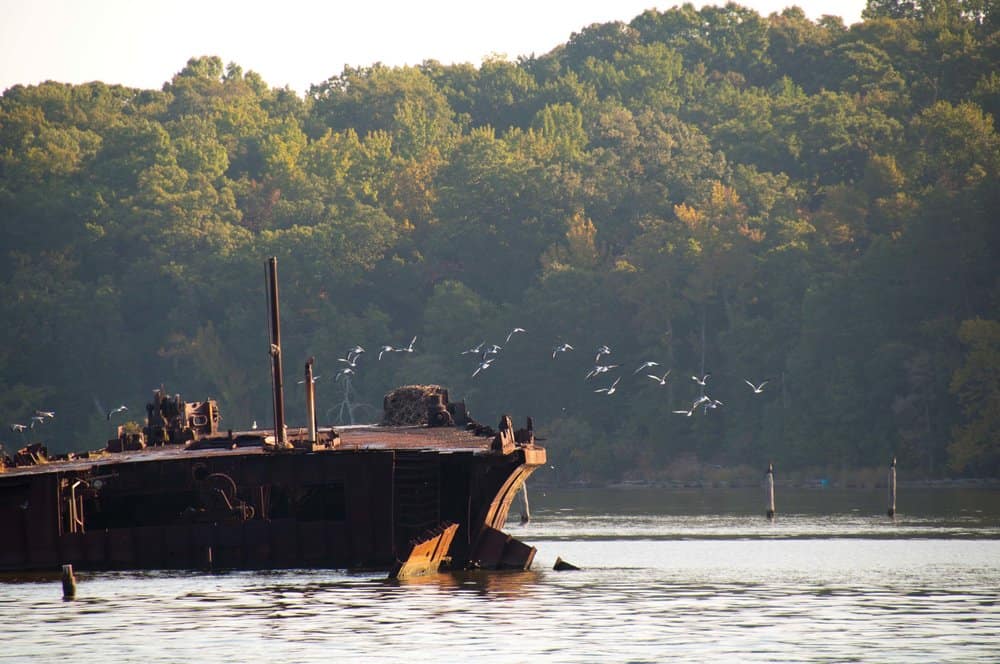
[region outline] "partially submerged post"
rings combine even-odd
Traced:
[[[531,520],[526,481],[522,486],[523,509],[520,520],[522,524],[526,524]]]
[[[277,272],[277,257],[271,257],[268,261],[268,286],[271,340],[270,351],[272,358],[272,374],[275,440],[277,448],[284,448],[288,447],[285,425],[285,418],[283,394],[283,378],[281,354],[280,325]]]
[[[571,571],[580,570],[581,568],[568,562],[564,560],[560,557],[557,557],[556,561],[553,568],[556,571]]]
[[[313,374],[313,370],[314,358],[311,357],[305,364],[305,373],[304,378],[306,397],[306,404],[307,414],[309,443],[317,443],[317,425],[315,405],[315,388]]]
[[[894,519],[896,511],[896,458],[893,457],[890,464],[888,475],[888,516]]]
[[[766,504],[766,516],[769,520],[773,520],[775,516],[774,487],[773,464],[769,462],[765,480]]]
[[[62,576],[63,598],[65,600],[71,600],[75,598],[76,590],[76,581],[73,572],[72,564],[66,564],[62,566]]]

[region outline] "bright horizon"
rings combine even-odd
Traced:
[[[648,8],[663,11],[681,3],[649,0],[550,0],[508,0],[502,7],[473,0],[427,0],[422,3],[376,0],[337,8],[334,3],[315,5],[303,0],[287,0],[279,5],[261,0],[231,1],[189,0],[0,0],[0,92],[16,84],[33,85],[49,80],[77,84],[94,81],[158,90],[195,56],[216,56],[259,74],[270,87],[289,87],[301,95],[312,85],[341,73],[345,66],[365,66],[380,62],[390,66],[415,65],[430,59],[447,64],[467,62],[478,66],[486,58],[497,54],[509,58],[545,54],[590,24],[616,21],[628,22]],[[828,1],[747,0],[739,3],[765,16],[795,4],[813,21],[825,14],[839,14],[847,25],[858,21],[866,0]]]

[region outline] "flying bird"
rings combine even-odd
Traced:
[[[523,328],[519,327],[514,327],[508,334],[505,341],[505,344],[509,342],[512,336],[516,333],[523,333],[527,331]]]
[[[354,375],[355,373],[353,369],[349,367],[345,367],[338,372],[335,377],[335,381],[340,379],[341,377],[346,376]]]
[[[658,384],[662,386],[666,384],[666,380],[672,370],[667,370],[662,377],[656,376],[655,375],[647,374],[648,377],[658,382]]]
[[[694,408],[690,409],[692,410],[673,410],[672,412],[676,414],[679,414],[684,415],[688,417],[692,416],[693,412],[694,412]]]
[[[755,385],[748,380],[744,379],[744,382],[749,385],[755,394],[759,394],[762,393],[763,387],[769,382],[768,380],[762,381],[759,385]]]
[[[620,380],[619,376],[611,385],[610,387],[606,388],[600,388],[593,391],[596,393],[606,392],[608,396],[609,395],[614,394],[616,390],[617,385]]]
[[[28,425],[20,424],[16,423],[10,425],[11,431],[15,432],[22,433],[29,428]]]
[[[608,355],[612,352],[610,348],[606,345],[600,345],[596,351],[595,364],[600,362],[601,355]]]
[[[111,420],[112,416],[117,413],[126,412],[128,409],[126,405],[121,405],[114,409],[110,410],[107,414],[107,420]]]
[[[481,359],[485,360],[489,355],[497,355],[504,347],[497,344],[493,344],[483,350],[481,355]]]
[[[415,335],[407,347],[395,349],[398,352],[404,352],[413,353],[413,347],[417,338]]]
[[[567,343],[563,343],[563,344],[553,347],[552,354],[552,358],[555,358],[558,353],[573,350],[573,347]]]
[[[44,423],[45,418],[41,416],[36,415],[31,417],[31,422],[29,428],[33,429],[36,424]]]
[[[585,380],[586,380],[601,373],[605,373],[614,368],[618,367],[620,365],[595,365],[593,369],[585,376]]]
[[[338,362],[346,363],[350,368],[356,368],[358,356],[350,353],[344,358],[337,358]]]
[[[643,370],[655,366],[659,366],[657,362],[653,361],[646,361],[633,372],[633,376],[639,373]]]
[[[311,382],[314,383],[319,380],[320,376],[316,375],[318,376],[313,376]],[[297,381],[297,384],[303,384],[305,383],[305,379]]]
[[[696,382],[699,386],[705,387],[707,381],[712,374],[709,373],[704,375],[704,376],[700,378],[696,376],[691,376],[692,380]]]
[[[725,405],[721,401],[714,399],[710,398],[706,398],[703,403],[703,414],[707,414],[708,409],[715,409],[720,406]]]
[[[473,378],[479,373],[490,367],[492,362],[493,362],[493,358],[489,359],[481,362],[472,375]]]
[[[460,354],[478,354],[482,351],[484,344],[485,346],[485,341],[481,341],[478,345],[461,352]]]
[[[39,416],[45,418],[54,418],[55,414],[54,411],[49,411],[35,410],[35,416]]]
[[[384,353],[388,352],[392,352],[396,349],[389,345],[382,345],[378,357],[379,362],[380,361]]]

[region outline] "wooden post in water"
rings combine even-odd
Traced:
[[[774,485],[773,468],[773,463],[770,463],[766,474],[765,482],[766,502],[766,516],[769,520],[773,520],[775,516]]]
[[[890,464],[888,475],[888,516],[894,519],[896,511],[896,458],[893,457]]]
[[[75,598],[76,588],[76,581],[73,572],[72,564],[66,564],[62,566],[62,576],[63,598],[65,600],[71,600]]]

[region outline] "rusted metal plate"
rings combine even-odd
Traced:
[[[411,543],[409,554],[405,560],[393,567],[388,577],[402,579],[436,573],[447,558],[453,540],[458,527],[457,523],[444,524]]]

